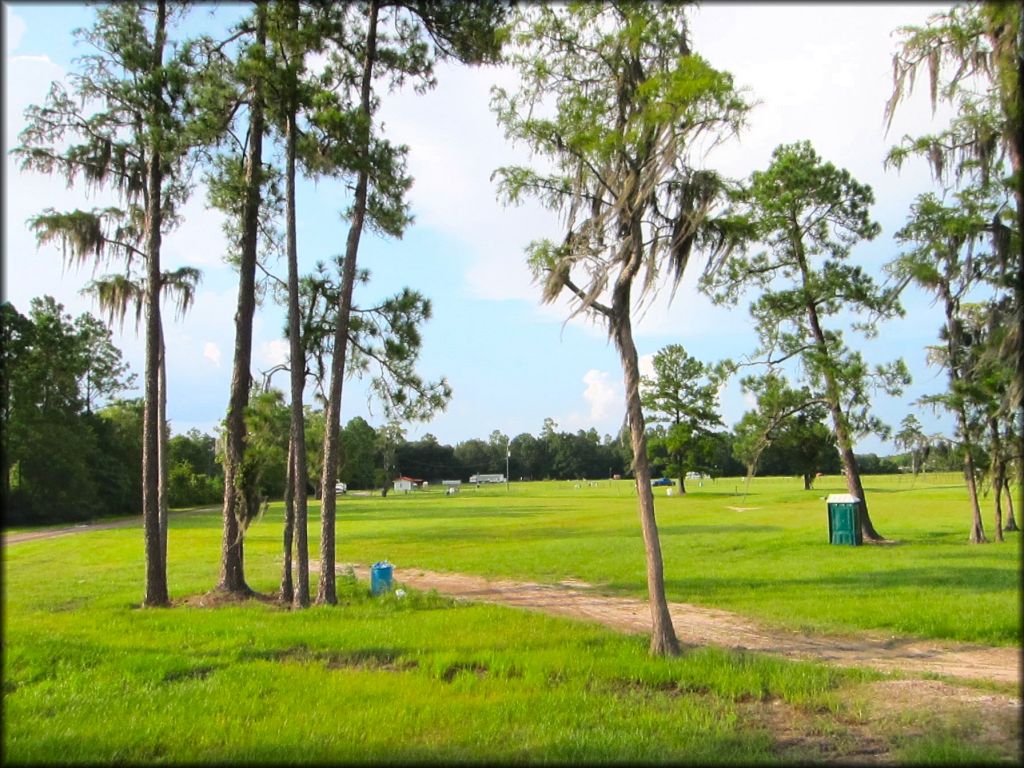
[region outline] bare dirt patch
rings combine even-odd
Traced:
[[[810,635],[772,628],[731,612],[674,602],[669,606],[681,641],[690,645],[712,645],[855,667],[867,667],[912,677],[847,686],[837,692],[839,710],[813,711],[779,700],[745,702],[741,706],[751,727],[764,729],[773,741],[777,756],[786,763],[887,765],[902,761],[901,747],[934,733],[961,734],[968,743],[993,750],[1000,758],[1014,764],[1021,764],[1021,698],[989,689],[1020,686],[1020,655],[1018,649],[950,644],[865,633],[841,636]],[[595,622],[626,633],[650,632],[650,615],[646,601],[600,594],[599,587],[570,577],[554,585],[431,571],[415,568],[395,569],[394,578],[403,585],[471,601],[489,602]],[[351,569],[359,579],[369,580],[369,567],[343,563],[338,571]],[[977,681],[974,687],[926,678],[932,674]]]
[[[691,645],[712,645],[781,655],[787,657],[915,675],[935,675],[1013,685],[1020,684],[1020,649],[948,643],[868,633],[844,635],[814,635],[774,628],[732,612],[682,603],[670,603],[670,609],[680,642]],[[648,633],[652,627],[647,602],[636,598],[603,595],[593,586],[572,578],[555,585],[487,578],[467,574],[443,573],[414,568],[394,569],[394,579],[415,589],[428,590],[473,601],[488,602],[596,622],[623,632]],[[338,565],[339,571],[350,567],[360,579],[369,579],[369,568],[361,564]]]
[[[774,743],[774,751],[777,757],[786,763],[799,764],[890,764],[895,762],[890,741],[872,732],[868,722],[839,716],[831,712],[821,713],[794,706],[780,699],[775,699],[765,702],[755,702],[743,708],[746,719],[767,731]]]
[[[214,608],[232,605],[240,605],[255,602],[280,606],[285,609],[290,606],[282,606],[276,595],[269,595],[253,591],[245,594],[234,593],[215,588],[206,593],[190,596],[172,601],[172,605],[197,608]]]
[[[843,699],[848,710],[860,713],[850,723],[851,732],[882,739],[891,744],[904,744],[936,734],[950,734],[964,742],[993,751],[1000,759],[1017,764],[1021,764],[1022,748],[1021,699],[1013,696],[937,680],[899,679],[866,683],[845,692]]]

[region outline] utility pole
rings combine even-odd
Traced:
[[[507,438],[506,451],[506,487],[507,493],[510,489],[509,467],[510,463],[510,439]]]

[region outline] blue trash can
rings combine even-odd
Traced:
[[[371,566],[371,594],[378,595],[392,590],[393,565],[386,561],[382,561],[376,563]]]

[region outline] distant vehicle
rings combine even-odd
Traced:
[[[347,487],[346,483],[341,482],[337,482],[335,488],[335,495],[339,495],[347,493]]]
[[[667,477],[663,477],[661,478],[652,480],[652,487],[669,486],[674,486],[674,481]]]
[[[476,474],[469,477],[469,482],[473,484],[488,483],[503,483],[507,481],[503,474]]]

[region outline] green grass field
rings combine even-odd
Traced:
[[[3,592],[4,747],[5,763],[378,762],[408,761],[785,763],[821,757],[804,743],[780,745],[775,733],[780,710],[836,745],[851,744],[864,722],[850,694],[882,675],[708,648],[688,650],[680,659],[649,659],[644,638],[624,636],[591,625],[498,607],[457,603],[436,595],[370,598],[367,584],[341,579],[339,606],[290,611],[260,602],[214,608],[140,609],[143,573],[141,530],[129,527],[5,546]],[[1020,638],[1020,534],[999,545],[969,546],[963,489],[950,477],[868,479],[874,524],[894,545],[853,547],[828,546],[823,495],[844,490],[838,478],[822,478],[813,492],[803,492],[797,479],[754,479],[746,496],[742,481],[706,481],[682,499],[658,489],[657,505],[670,599],[723,607],[779,624],[835,631],[882,628],[900,634],[1014,645]],[[547,581],[578,577],[610,593],[643,595],[644,569],[635,501],[629,482],[539,483],[403,495],[341,498],[339,506],[337,561],[369,563],[386,558],[399,565]],[[984,763],[1008,757],[970,738],[981,723],[962,719],[915,731],[898,719],[873,725],[898,761]],[[169,580],[175,601],[206,592],[217,579],[220,530],[218,511],[171,518]],[[281,507],[276,504],[247,534],[246,576],[257,591],[275,593],[280,576]],[[319,521],[310,524],[312,557],[317,557]]]
[[[689,484],[687,496],[667,496],[665,487],[655,493],[669,599],[729,609],[791,627],[823,630],[876,629],[925,637],[1010,645],[1020,641],[1020,535],[1011,533],[1004,544],[976,547],[966,546],[969,516],[963,485],[951,474],[914,479],[898,476],[870,478],[866,487],[873,522],[892,545],[849,547],[827,544],[826,495],[846,491],[840,477],[824,477],[808,493],[797,479],[754,478],[746,495],[743,480],[726,479]],[[397,565],[548,581],[577,578],[614,593],[646,595],[645,565],[632,482],[604,480],[595,485],[567,482],[467,488],[453,498],[437,492],[368,498],[347,497],[339,505],[338,561],[368,564],[387,557]],[[274,526],[259,528],[259,545],[276,554],[280,533]]]

